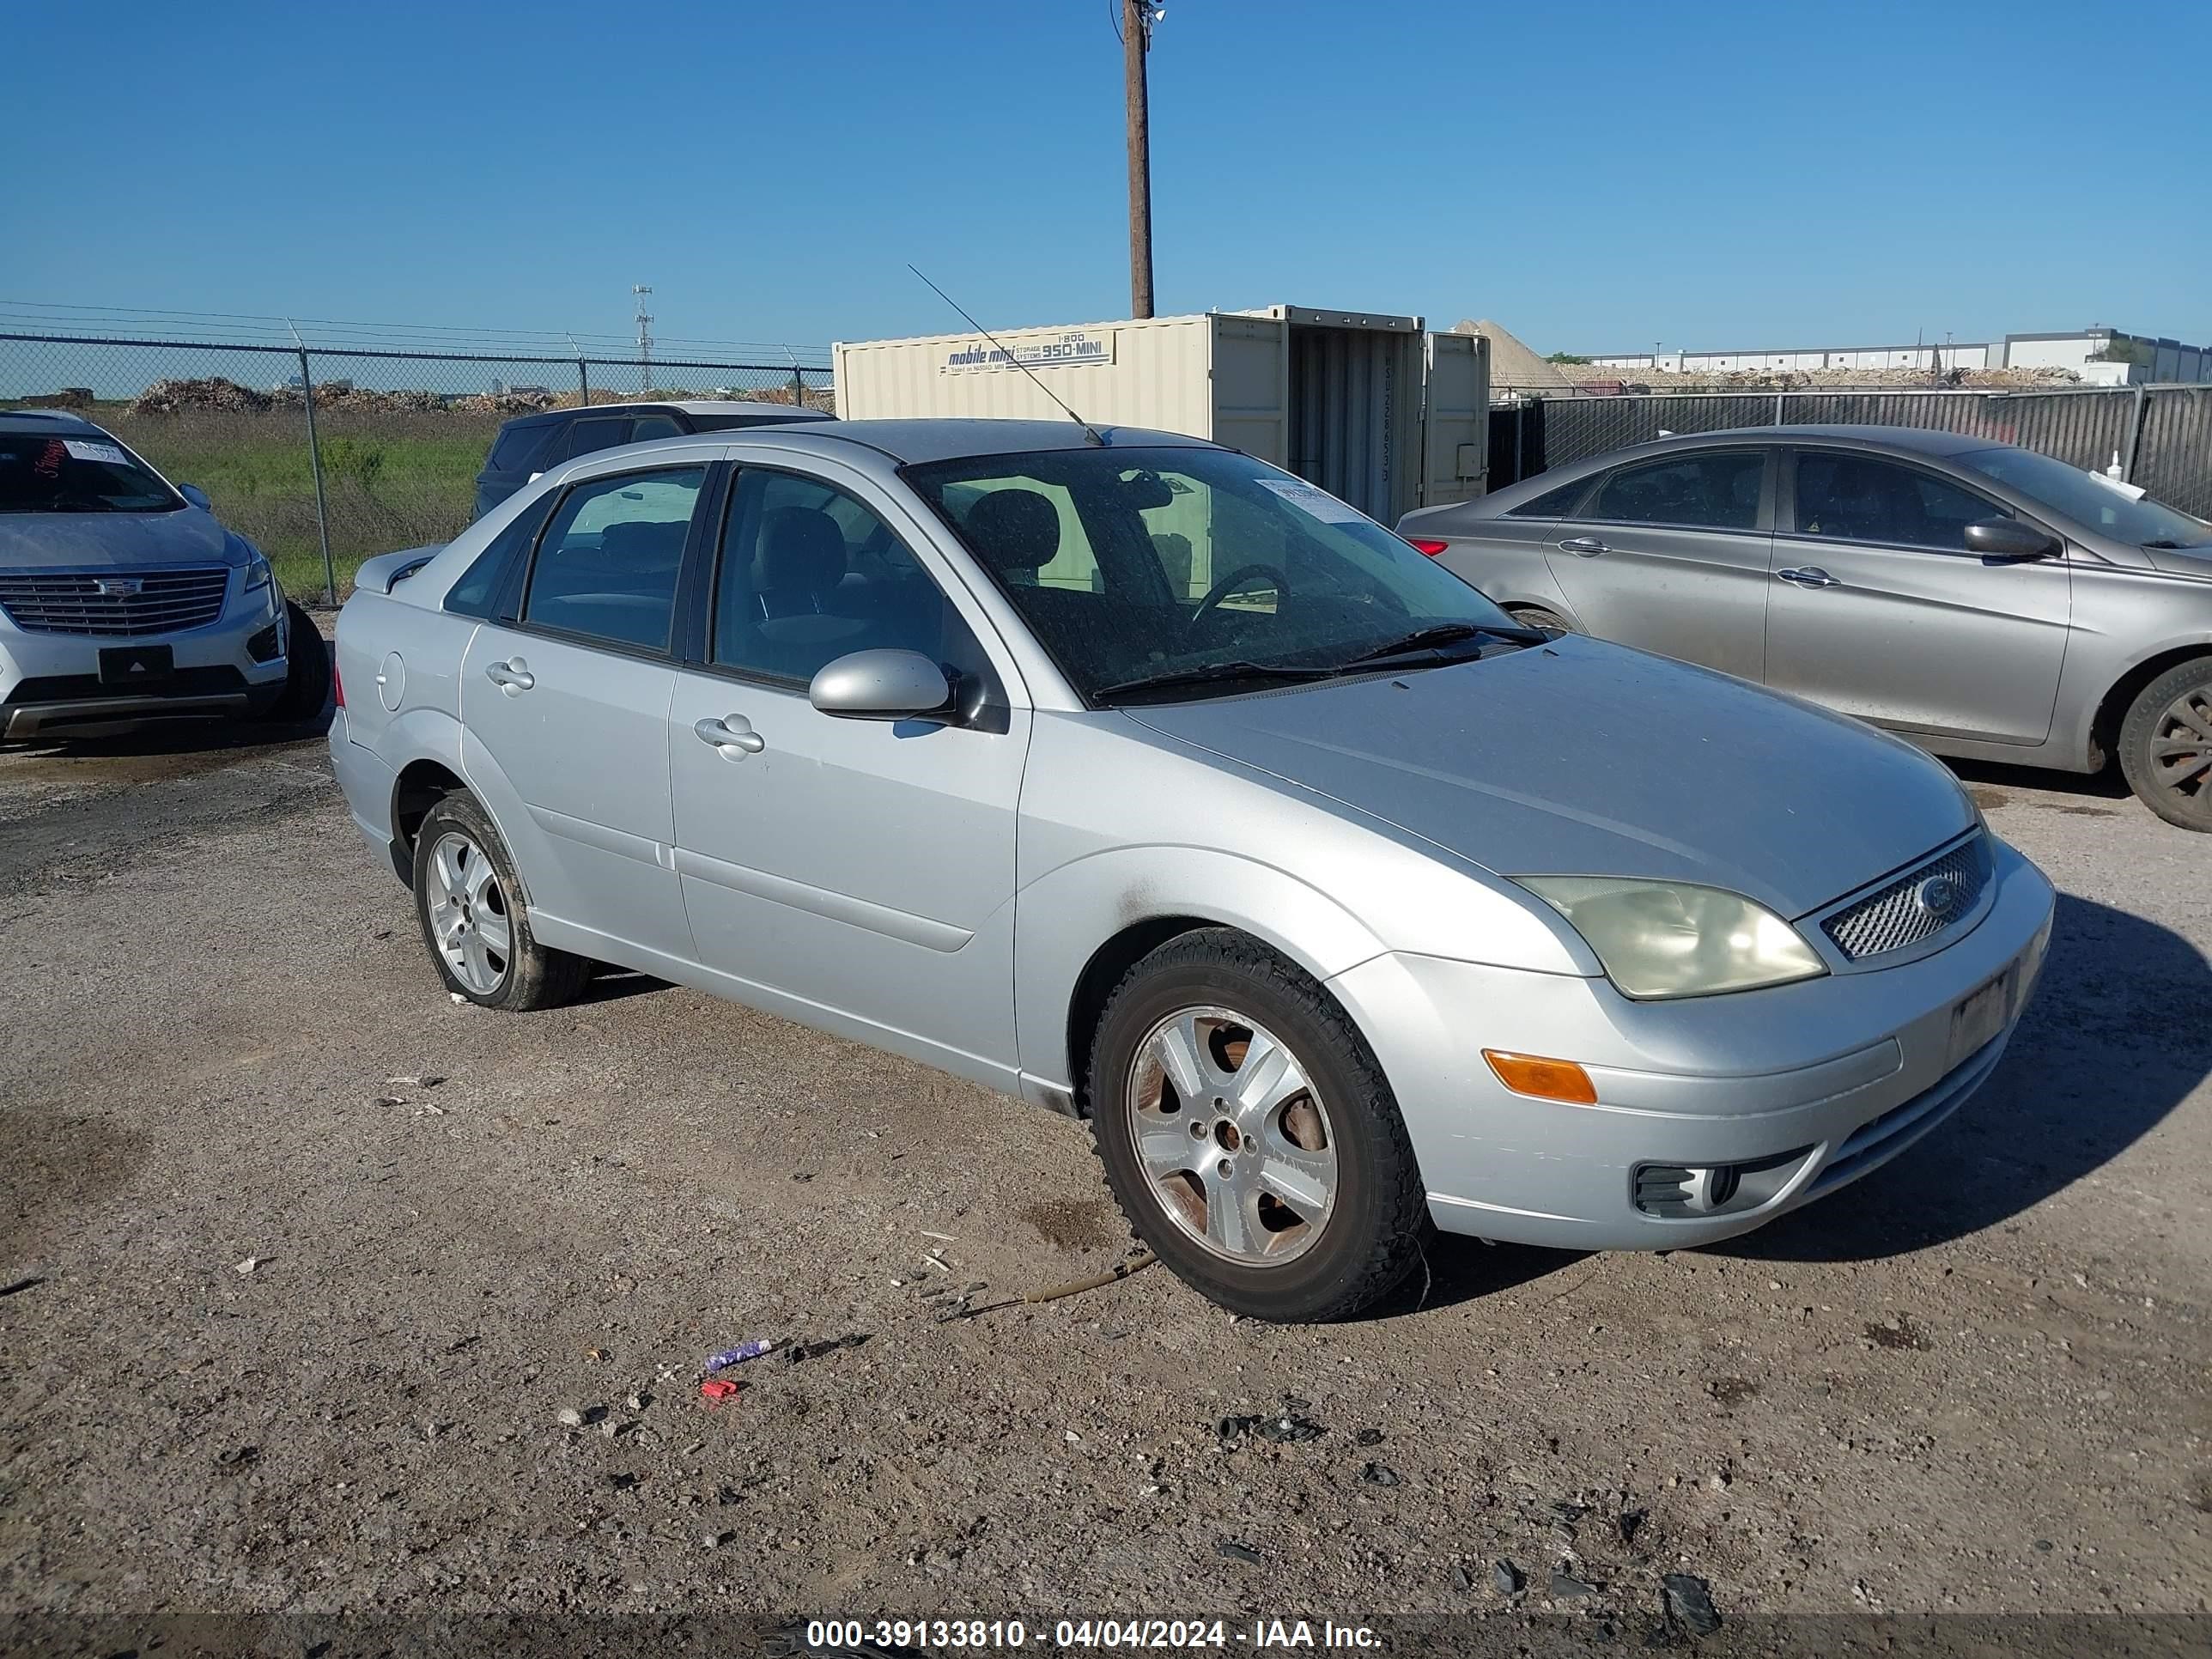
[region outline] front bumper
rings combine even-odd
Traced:
[[[233,571],[222,611],[215,623],[185,631],[124,636],[56,633],[18,629],[0,611],[0,739],[24,738],[46,732],[125,726],[154,719],[183,716],[237,716],[263,713],[282,696],[288,672],[283,595],[275,582],[249,596],[239,592],[243,573]],[[141,688],[102,682],[99,666],[103,648],[167,647],[174,672],[159,684]],[[273,627],[277,632],[278,650],[265,659],[257,659],[251,644]]]
[[[1721,997],[1638,1003],[1605,981],[1398,954],[1381,956],[1330,981],[1330,986],[1366,1034],[1394,1088],[1420,1164],[1433,1218],[1443,1231],[1577,1249],[1679,1249],[1739,1235],[1881,1166],[1939,1124],[1993,1073],[2032,992],[2046,951],[2055,897],[2049,882],[2025,859],[1994,839],[1994,899],[1978,923],[1940,951],[1899,965]],[[1507,1091],[1482,1060],[1484,1048],[1578,1060],[1597,1086],[1596,1106],[1566,1105]],[[1954,1052],[1954,1011],[1984,987],[2003,980],[2002,1024],[1967,1052]],[[1734,1170],[1735,1192],[1714,1203],[1723,1183],[1691,1187],[1711,1207],[1692,1210],[1660,1200],[1676,1172]]]

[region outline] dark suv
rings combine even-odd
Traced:
[[[510,419],[501,426],[477,479],[474,516],[479,519],[534,477],[561,462],[602,449],[692,433],[830,419],[828,414],[797,406],[768,402],[688,400],[684,401],[599,404],[550,410]]]

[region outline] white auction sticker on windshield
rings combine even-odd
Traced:
[[[1263,477],[1256,481],[1284,501],[1322,521],[1330,523],[1364,523],[1366,516],[1312,484],[1303,480]]]
[[[112,444],[88,441],[64,440],[64,447],[71,457],[79,460],[120,465],[128,464],[128,458],[121,448]]]

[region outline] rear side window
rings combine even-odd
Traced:
[[[512,422],[499,432],[486,464],[486,471],[501,472],[525,472],[543,469],[543,455],[562,428],[560,422]]]
[[[1692,454],[1622,468],[1607,478],[1583,518],[1620,523],[1638,523],[1722,530],[1749,531],[1756,528],[1765,462],[1763,452]]]
[[[523,609],[523,621],[616,645],[664,651],[668,644],[679,568],[692,515],[706,477],[703,466],[599,477],[570,488],[551,518],[534,562]]]
[[[1506,516],[1519,518],[1554,519],[1566,516],[1589,487],[1589,480],[1585,477],[1534,496],[1531,500],[1508,510]]]
[[[519,559],[525,557],[551,510],[556,494],[549,493],[525,509],[518,518],[495,536],[462,577],[449,589],[442,605],[447,611],[482,618],[490,617],[507,575]]]
[[[570,426],[568,441],[560,453],[560,459],[571,459],[619,446],[629,441],[630,419],[625,416],[580,419]]]

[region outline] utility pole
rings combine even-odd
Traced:
[[[1156,9],[1150,0],[1121,0],[1121,33],[1124,52],[1132,305],[1132,316],[1141,319],[1154,315],[1146,56],[1151,28],[1164,9]]]
[[[650,285],[634,285],[632,291],[635,303],[635,316],[641,392],[651,391],[651,352],[653,343],[649,327],[654,319],[646,310],[647,297],[653,292]]]

